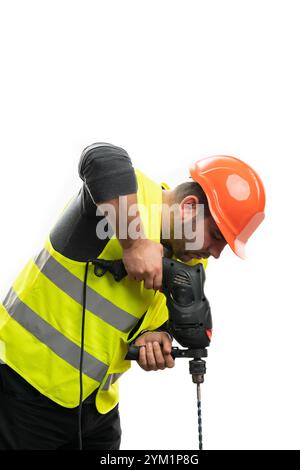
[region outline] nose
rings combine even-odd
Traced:
[[[216,259],[218,259],[220,256],[221,251],[217,251],[216,249],[211,249],[210,252],[212,256]]]

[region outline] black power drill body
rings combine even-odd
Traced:
[[[172,358],[192,358],[189,362],[189,369],[193,382],[197,384],[198,429],[199,439],[199,449],[202,450],[202,429],[200,384],[203,383],[206,370],[206,364],[202,357],[207,357],[207,348],[210,342],[212,327],[212,319],[209,303],[204,293],[205,273],[202,263],[192,266],[174,260],[165,257],[162,259],[163,265],[163,274],[162,291],[165,296],[169,315],[167,324],[168,330],[174,338],[184,349],[172,347]],[[110,261],[98,259],[93,261],[95,274],[102,277],[108,270],[117,282],[127,275],[122,260]],[[130,346],[125,359],[130,360],[139,360],[139,347]]]
[[[168,327],[175,340],[182,346],[192,350],[199,349],[204,349],[209,346],[212,327],[212,318],[209,303],[204,293],[205,272],[202,264],[200,263],[194,266],[190,266],[167,258],[163,258],[163,280],[162,291],[166,297],[166,301],[169,313]]]

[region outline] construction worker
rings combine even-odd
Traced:
[[[26,265],[13,284],[0,309],[0,449],[87,449],[119,449],[121,436],[118,405],[118,379],[131,365],[125,358],[129,344],[141,345],[138,364],[147,371],[174,367],[174,361],[171,355],[171,338],[165,327],[168,316],[164,295],[159,291],[162,284],[162,257],[166,248],[169,255],[186,263],[206,263],[209,256],[218,258],[227,243],[237,255],[243,257],[245,243],[263,219],[265,200],[263,185],[256,172],[243,162],[233,157],[219,156],[199,160],[190,170],[192,180],[181,184],[171,190],[165,185],[156,183],[134,168],[126,151],[110,144],[98,143],[85,148],[80,159],[79,172],[83,185],[76,197],[71,200],[50,233],[42,250]],[[109,272],[100,277],[95,275],[95,259],[111,260],[122,259],[128,275],[118,283]],[[192,235],[176,236],[176,228],[185,226],[187,221],[192,228]],[[132,215],[131,208],[137,203],[137,211]]]

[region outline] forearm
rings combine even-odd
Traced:
[[[143,281],[146,289],[160,290],[162,279],[162,262],[163,250],[162,245],[145,237],[141,219],[138,209],[137,200],[137,192],[138,188],[135,173],[128,155],[124,149],[107,144],[97,144],[96,147],[92,146],[85,149],[80,160],[79,173],[94,203],[97,207],[97,215],[104,216],[97,226],[97,237],[107,239],[109,230],[109,238],[113,232],[120,242],[123,249],[122,259],[130,281]]]

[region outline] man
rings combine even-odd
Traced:
[[[242,257],[245,243],[262,220],[265,202],[263,186],[257,174],[243,162],[232,157],[211,157],[197,162],[191,169],[192,181],[179,185],[173,190],[155,183],[138,170],[134,170],[127,152],[119,147],[104,143],[90,145],[84,150],[79,163],[79,172],[83,185],[77,196],[70,202],[51,231],[43,249],[27,264],[14,283],[0,308],[0,398],[0,449],[119,449],[121,435],[118,406],[118,378],[131,366],[125,358],[130,342],[140,346],[139,364],[146,371],[175,366],[171,353],[171,338],[164,326],[168,316],[164,295],[159,290],[162,283],[162,257],[166,248],[170,256],[187,263],[203,262],[211,255],[218,259],[227,242],[237,255]],[[109,272],[99,277],[94,270],[98,259],[111,260],[122,259],[128,275],[118,283]]]

